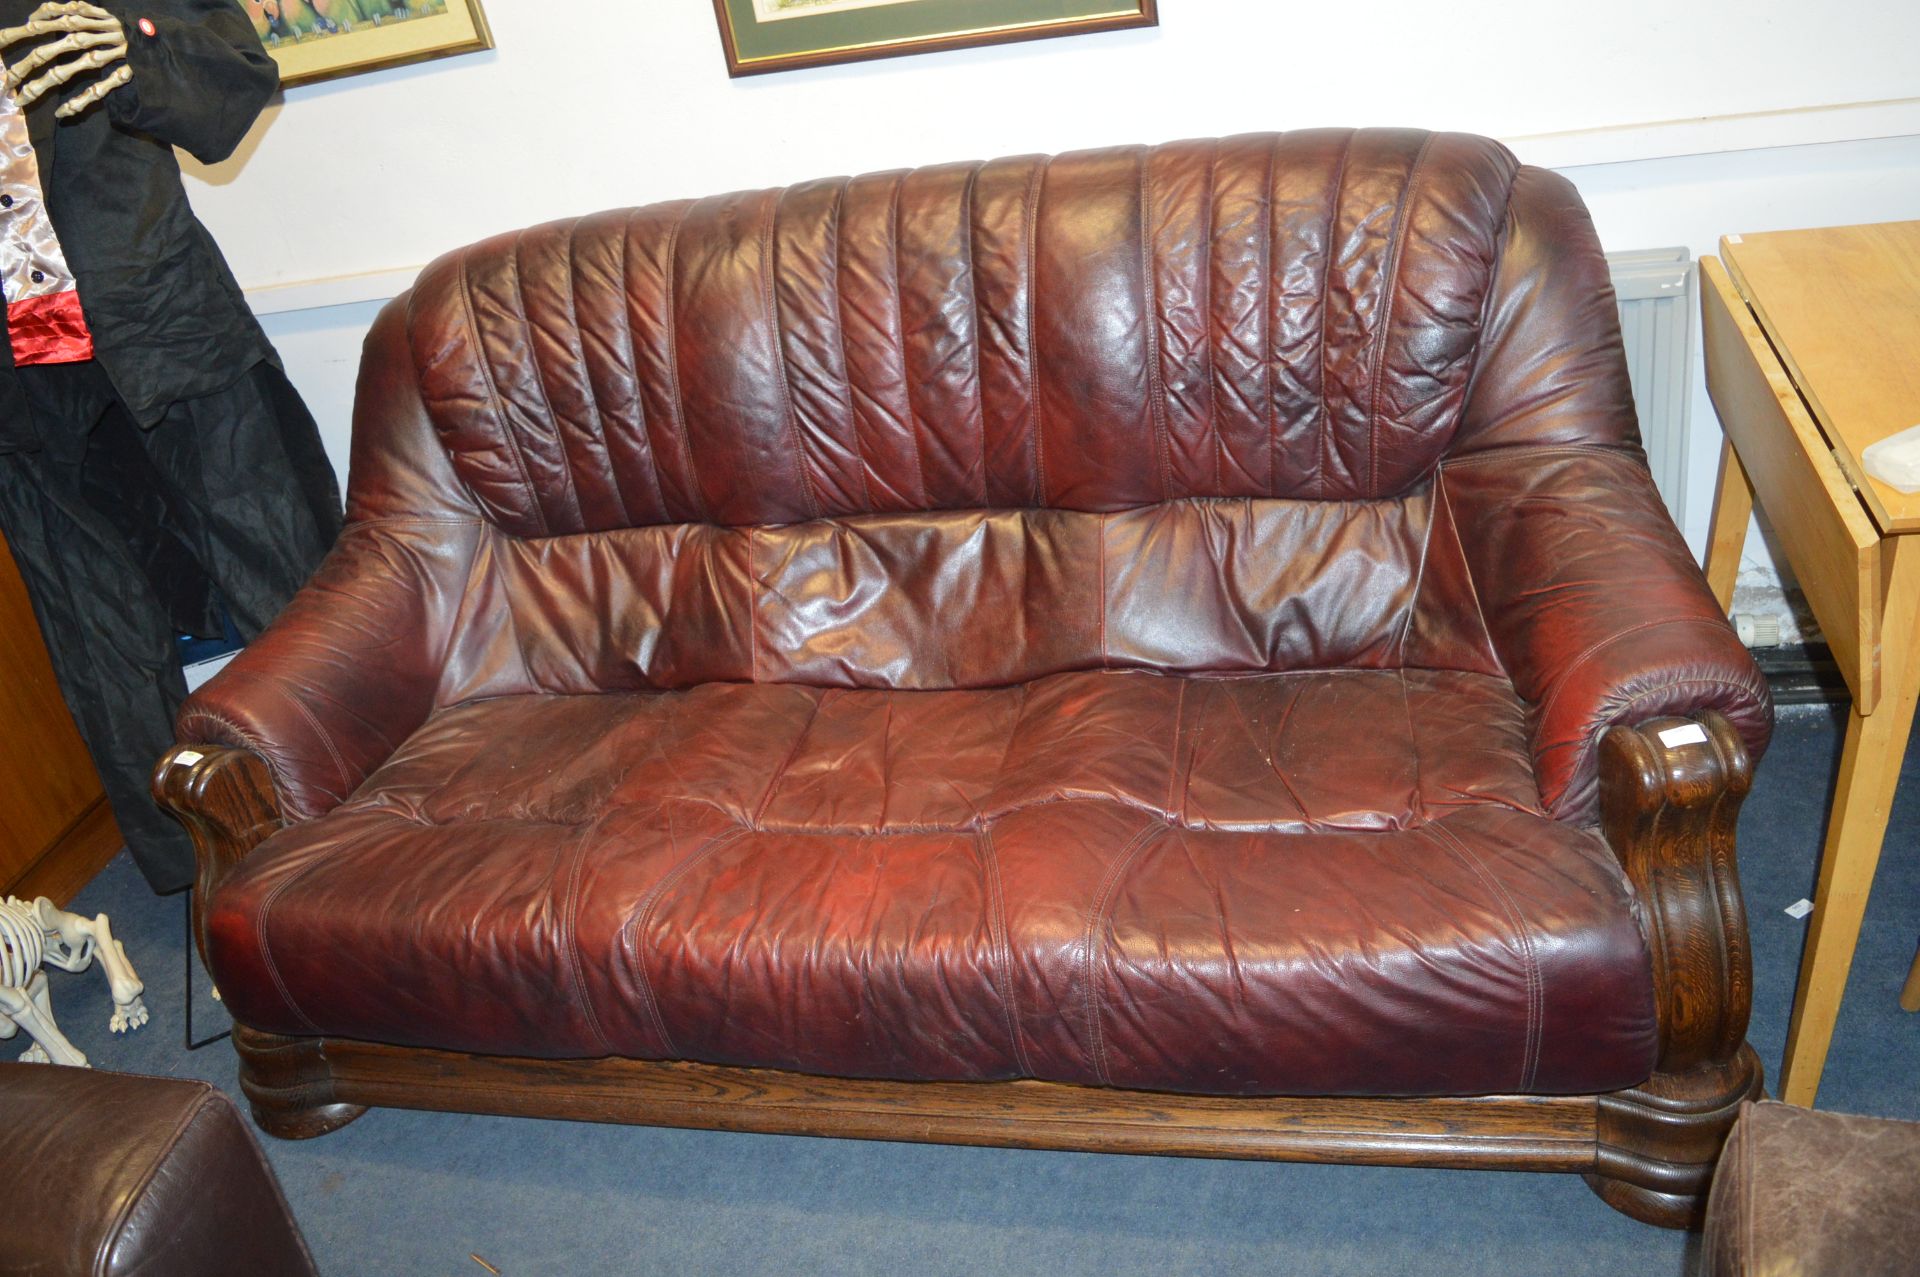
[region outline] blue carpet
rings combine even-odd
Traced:
[[[263,1141],[326,1273],[485,1275],[474,1254],[506,1274],[947,1274],[1268,1274],[1683,1274],[1694,1249],[1685,1236],[1636,1224],[1599,1203],[1577,1177],[1310,1166],[924,1146],[617,1127],[378,1110],[328,1138],[299,1144]],[[1741,860],[1753,930],[1756,996],[1750,1040],[1776,1076],[1805,926],[1782,909],[1811,892],[1839,741],[1833,714],[1817,707],[1785,711],[1742,821]],[[1901,1014],[1895,1000],[1920,935],[1919,762],[1911,756],[1822,1091],[1821,1107],[1920,1119],[1920,1019]],[[54,1003],[65,1028],[99,1068],[205,1078],[234,1091],[233,1057],[225,1043],[191,1054],[182,1050],[181,900],[152,898],[123,854],[82,896],[76,908],[108,912],[147,983],[154,1023],[125,1040],[106,1033],[107,997],[97,975],[55,975]],[[202,985],[200,1034],[223,1026]]]

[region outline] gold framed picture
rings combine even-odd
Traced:
[[[493,47],[493,40],[479,0],[241,0],[266,48],[279,64],[283,86],[291,86]]]
[[[713,0],[730,75],[737,76],[947,49],[1157,25],[1156,0]]]

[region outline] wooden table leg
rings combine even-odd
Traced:
[[[1901,995],[1900,1004],[1904,1010],[1911,1013],[1920,1012],[1920,955],[1918,953],[1910,970]]]
[[[1920,686],[1920,636],[1913,631],[1920,620],[1920,537],[1890,537],[1881,544],[1891,563],[1881,640],[1882,697],[1872,715],[1851,709],[1835,800],[1822,857],[1811,924],[1802,963],[1780,1081],[1780,1097],[1791,1104],[1813,1105],[1844,991],[1900,775]]]
[[[1753,489],[1730,440],[1724,439],[1705,564],[1705,570],[1711,590],[1723,611],[1730,610],[1754,503]]]

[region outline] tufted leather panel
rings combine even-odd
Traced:
[[[1101,511],[1202,496],[1369,498],[1402,493],[1433,469],[1458,425],[1516,163],[1487,139],[1399,130],[1326,130],[936,167],[609,213],[495,238],[434,263],[412,291],[406,324],[425,402],[458,471],[497,526],[521,537],[702,521],[741,526],[873,513],[1026,506]]]
[[[897,1078],[1028,1077],[1217,1093],[1588,1091],[1636,1082],[1652,1067],[1653,1015],[1648,959],[1619,866],[1598,837],[1546,819],[1530,774],[1524,710],[1501,679],[1473,674],[1357,671],[1225,679],[1091,671],[995,690],[912,693],[712,682],[685,692],[501,698],[441,711],[345,806],[261,846],[217,896],[208,935],[228,1006],[256,1026],[479,1051],[684,1058]]]
[[[976,511],[864,517],[749,530],[690,525],[535,540],[486,535],[473,573],[501,625],[461,625],[440,704],[506,694],[682,687],[722,680],[930,689],[1003,685],[1075,669],[1126,668],[1243,673],[1338,667],[1394,667],[1413,654],[1450,668],[1499,672],[1484,625],[1445,585],[1465,578],[1459,546],[1428,485],[1408,499],[1375,502],[1183,501],[1112,514],[1049,510]],[[602,599],[623,601],[609,616]]]

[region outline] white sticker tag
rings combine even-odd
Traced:
[[[191,766],[201,761],[205,757],[202,753],[190,750],[178,752],[174,757],[174,766]]]
[[[1725,237],[1727,242],[1731,244],[1739,244],[1743,242],[1743,238],[1741,234],[1730,234]]]
[[[1682,726],[1660,732],[1659,737],[1663,744],[1670,747],[1707,742],[1709,738],[1704,728],[1697,724],[1687,724]]]
[[[1784,909],[1785,913],[1796,920],[1804,918],[1813,911],[1814,905],[1810,900],[1803,898]]]

